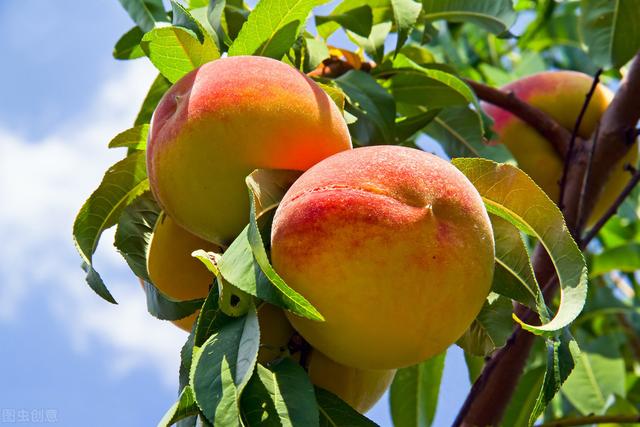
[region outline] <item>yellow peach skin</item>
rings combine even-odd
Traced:
[[[167,296],[177,300],[187,300],[205,298],[209,292],[209,286],[214,282],[214,277],[199,260],[191,256],[192,252],[199,249],[216,252],[220,252],[220,248],[216,245],[203,240],[179,227],[168,215],[162,213],[157,221],[147,255],[147,269],[151,280],[158,289]],[[198,315],[198,311],[188,317],[172,322],[185,331],[189,332]]]
[[[362,413],[370,409],[382,396],[392,381],[396,370],[366,370],[342,365],[330,359],[317,350],[312,349],[307,360],[307,370],[312,383],[333,393],[357,410]],[[286,347],[294,332],[282,309],[269,304],[263,303],[258,310],[258,319],[260,327],[261,341],[258,356],[258,363],[266,364],[286,355],[287,353]],[[300,355],[294,354],[294,359]]]
[[[332,360],[314,348],[310,354],[308,364],[308,374],[313,384],[329,391],[338,396],[352,407],[361,413],[365,413],[378,402],[393,380],[396,370],[371,370],[354,368],[340,364]]]
[[[352,148],[347,126],[338,108],[319,86],[303,74],[286,64],[269,58],[236,56],[221,59],[205,64],[178,81],[163,97],[154,113],[147,148],[147,169],[153,194],[166,212],[185,229],[207,240],[224,245],[229,244],[248,222],[248,197],[244,178],[256,168],[305,170],[329,155]]]
[[[286,313],[295,329],[315,348],[342,364],[368,369],[392,369],[412,365],[441,352],[461,336],[479,312],[491,286],[494,264],[494,242],[489,218],[479,194],[465,176],[449,163],[433,155],[415,149],[393,146],[363,147],[337,154],[321,162],[304,173],[287,192],[273,218],[271,255],[274,267],[289,285],[308,299],[325,316],[326,322],[316,322]]]
[[[520,168],[530,176],[556,203],[559,197],[559,183],[562,173],[563,163],[550,142],[531,127],[510,113],[493,105],[483,104],[483,108],[494,121],[494,130],[498,136],[497,142],[505,144],[513,154]],[[572,131],[593,80],[591,76],[579,72],[569,71],[549,71],[540,73],[521,79],[503,87],[503,90],[512,91],[516,96],[547,113],[566,129]],[[587,223],[592,224],[606,211],[629,180],[631,175],[623,169],[626,162],[635,165],[638,157],[638,150],[634,147],[615,167],[610,178],[603,188],[599,199]],[[579,128],[578,135],[582,138],[589,138],[614,95],[601,83],[595,91]]]

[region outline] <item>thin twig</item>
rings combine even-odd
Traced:
[[[587,425],[596,424],[615,423],[622,424],[635,423],[640,421],[640,415],[634,414],[636,415],[591,415],[573,418],[561,419],[549,422],[538,425],[537,427],[566,427]]]
[[[588,162],[584,177],[583,185],[581,186],[579,200],[577,215],[577,228],[580,229],[585,225],[587,218],[585,214],[584,203],[586,196],[586,189],[589,188],[591,172],[593,166],[593,162],[595,150],[598,139],[600,124],[598,123],[594,132],[593,136],[591,140],[591,146],[589,152]]]
[[[610,207],[589,231],[580,242],[580,248],[584,250],[588,244],[599,232],[606,223],[617,211],[622,204],[640,181],[640,171],[635,171],[632,176],[631,180],[627,184]]]
[[[531,126],[548,140],[549,140],[561,157],[564,157],[569,147],[569,143],[571,136],[568,130],[563,127],[547,114],[539,109],[520,99],[512,92],[506,92],[472,80],[466,79],[466,83],[470,85],[479,99],[508,111]]]
[[[575,149],[575,143],[581,123],[595,91],[599,83],[602,69],[598,69],[593,78],[592,84],[586,96],[579,114],[574,124],[574,127],[572,131],[567,154],[564,158],[564,164],[563,171],[560,183],[560,192],[558,205],[560,210],[564,212],[564,196],[566,188],[568,172],[572,162]]]

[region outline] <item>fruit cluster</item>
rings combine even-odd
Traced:
[[[273,267],[289,286],[306,298],[326,319],[322,322],[306,319],[263,302],[258,307],[261,341],[258,362],[267,365],[283,357],[291,356],[306,368],[313,383],[336,394],[360,412],[368,411],[390,385],[396,369],[418,363],[446,349],[464,333],[480,310],[491,287],[494,264],[494,243],[491,225],[480,195],[464,175],[448,162],[423,151],[395,146],[378,146],[352,149],[348,128],[338,107],[314,81],[282,62],[260,57],[229,57],[203,65],[177,82],[163,97],[154,113],[147,148],[147,169],[153,195],[162,208],[147,255],[148,276],[162,293],[179,301],[206,297],[215,277],[190,253],[198,249],[221,253],[249,223],[249,202],[244,178],[256,169],[281,169],[305,171],[288,190],[274,215],[271,230],[270,253]],[[196,314],[175,322],[182,330],[191,330]]]

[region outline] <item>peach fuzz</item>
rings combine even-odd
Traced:
[[[224,58],[205,64],[183,77],[164,95],[154,113],[147,148],[147,169],[153,194],[166,212],[183,228],[209,241],[224,245],[229,244],[248,222],[249,203],[244,178],[256,168],[305,170],[330,155],[351,148],[351,141],[346,124],[338,108],[320,87],[299,71],[279,61],[262,57],[237,56]]]
[[[463,174],[445,160],[419,150],[395,146],[363,147],[337,154],[321,162],[304,173],[287,192],[274,216],[271,239],[272,262],[276,270],[290,286],[307,298],[325,316],[326,322],[316,322],[286,313],[295,329],[313,346],[337,362],[365,369],[394,369],[418,363],[444,350],[461,336],[479,312],[491,287],[494,264],[494,244],[491,224],[480,195]]]
[[[556,203],[559,197],[559,184],[564,163],[551,144],[533,128],[509,112],[489,104],[483,104],[483,110],[494,119],[494,130],[498,136],[496,142],[505,144],[513,154],[520,168],[530,176]],[[593,80],[591,76],[576,71],[549,71],[536,74],[516,81],[503,87],[504,91],[511,91],[521,99],[547,113],[566,129],[572,131]],[[627,162],[635,166],[638,156],[638,149],[633,149],[616,165],[604,187],[588,222],[592,224],[605,212],[631,177],[623,168]],[[596,89],[587,109],[578,132],[580,138],[586,139],[591,136],[613,96],[612,92],[601,83]]]
[[[147,257],[147,268],[151,281],[163,294],[176,300],[189,300],[207,297],[210,285],[214,283],[214,275],[208,271],[202,262],[191,256],[192,252],[199,249],[216,252],[220,252],[220,248],[214,244],[203,240],[179,227],[173,219],[163,213],[159,217],[154,229],[154,233],[149,246]],[[172,322],[185,331],[190,332],[193,324],[197,318],[198,312],[184,318]]]

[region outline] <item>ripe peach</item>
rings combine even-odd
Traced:
[[[151,280],[160,291],[169,297],[178,300],[187,300],[205,298],[209,292],[209,286],[214,282],[214,275],[208,271],[201,261],[191,256],[192,252],[198,249],[216,252],[220,252],[220,248],[216,245],[201,239],[179,227],[173,219],[162,212],[155,226],[154,233],[149,246],[147,257],[147,269]],[[172,322],[185,331],[189,332],[198,315],[198,311],[188,317]]]
[[[494,243],[491,225],[480,195],[463,174],[445,160],[419,150],[394,146],[363,147],[337,154],[317,164],[302,175],[287,192],[274,216],[271,239],[271,254],[274,267],[288,284],[308,299],[325,316],[326,322],[316,322],[287,313],[292,325],[311,345],[341,364],[369,369],[392,369],[415,364],[444,350],[464,333],[481,308],[491,286],[494,262]]]
[[[311,349],[305,365],[312,383],[333,393],[362,413],[370,409],[382,396],[392,381],[396,370],[368,370],[345,366],[334,361],[315,349]],[[269,304],[263,303],[258,310],[258,319],[260,326],[260,349],[258,355],[258,362],[264,364],[286,355],[288,343],[295,331],[287,319],[282,309]],[[299,362],[300,354],[295,352],[292,357]]]
[[[486,104],[482,107],[494,121],[494,130],[498,135],[498,142],[505,144],[513,154],[520,168],[524,171],[556,202],[559,197],[559,184],[563,168],[563,161],[549,142],[530,126],[512,114],[493,105]],[[571,71],[547,71],[523,78],[505,86],[504,90],[514,92],[516,96],[547,113],[566,129],[572,131],[588,92],[592,84],[592,77],[583,73]],[[605,212],[631,177],[623,169],[626,162],[635,165],[639,152],[634,148],[616,166],[604,188],[588,222],[592,224]],[[601,83],[596,89],[587,109],[578,132],[580,138],[589,138],[594,131],[598,122],[613,97],[612,92]]]
[[[312,383],[333,393],[361,413],[365,413],[377,403],[390,385],[396,373],[396,369],[384,370],[375,370],[361,369],[343,365],[332,360],[314,348],[309,355],[308,368],[308,373]]]
[[[304,170],[332,154],[352,148],[347,126],[338,108],[319,86],[291,66],[269,58],[236,56],[224,58],[205,64],[183,77],[163,97],[154,113],[147,148],[147,169],[153,194],[166,212],[183,228],[209,241],[224,245],[229,244],[248,222],[249,203],[244,178],[256,168]]]

